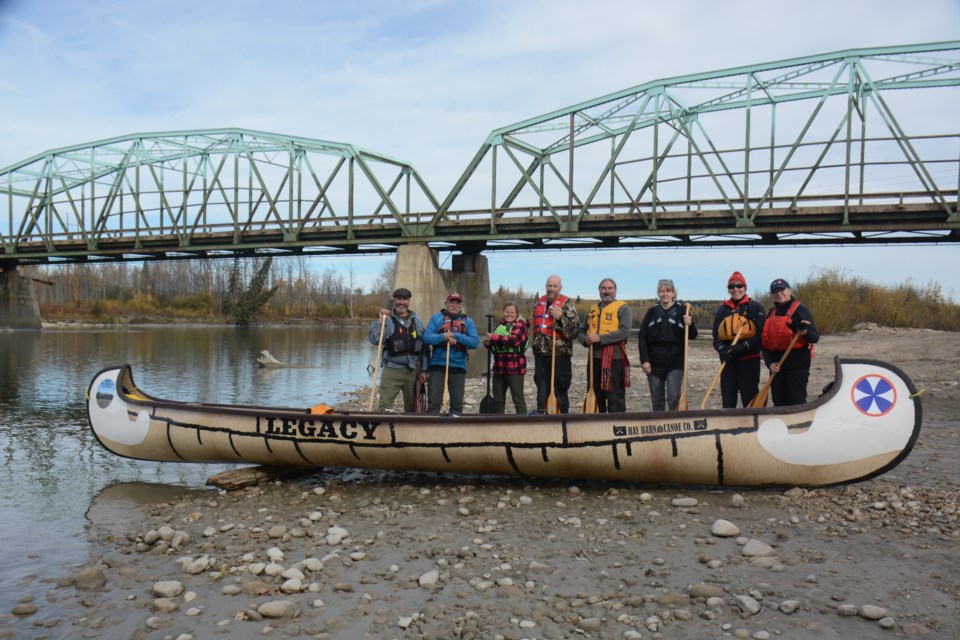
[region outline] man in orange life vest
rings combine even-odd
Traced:
[[[480,342],[478,332],[472,319],[463,313],[463,299],[459,293],[451,293],[446,297],[445,308],[431,317],[424,331],[424,343],[432,347],[432,354],[429,362],[428,413],[439,413],[442,405],[444,379],[447,378],[447,388],[449,392],[450,413],[454,415],[462,415],[468,356],[468,350],[476,349]],[[449,348],[449,370],[446,369]]]
[[[773,403],[778,406],[804,404],[807,398],[807,386],[812,356],[812,345],[820,340],[820,335],[813,323],[813,317],[809,309],[795,298],[788,282],[779,277],[770,284],[774,305],[769,311],[762,331],[763,359],[771,374],[777,374],[770,386]],[[796,335],[797,339],[782,366],[778,364]]]
[[[623,301],[616,300],[617,286],[613,278],[604,278],[599,285],[600,303],[594,304],[588,316],[587,325],[580,331],[580,342],[587,347],[593,346],[593,379],[592,383],[597,402],[598,411],[603,413],[626,412],[625,393],[630,384],[630,366],[625,347],[632,328],[632,313],[630,307]]]
[[[763,305],[747,296],[746,281],[741,272],[735,271],[728,280],[729,299],[720,305],[715,315],[713,330],[714,345],[724,366],[720,382],[723,408],[736,408],[738,396],[745,408],[759,391],[761,336],[765,315]]]
[[[573,340],[579,332],[580,320],[574,302],[562,294],[562,281],[558,275],[550,275],[546,282],[546,294],[540,298],[533,312],[533,331],[532,346],[535,362],[535,373],[534,378],[537,389],[537,406],[536,413],[545,413],[550,392],[551,370],[554,344],[552,340],[556,337],[556,351],[554,381],[554,392],[559,412],[565,414],[569,412],[569,402],[568,393],[572,380],[572,368],[571,361]]]

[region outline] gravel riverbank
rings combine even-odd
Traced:
[[[325,469],[299,479],[229,492],[128,484],[112,486],[97,497],[88,511],[89,535],[96,552],[87,563],[51,577],[46,593],[25,593],[18,607],[2,618],[0,637],[175,639],[281,637],[340,638],[807,638],[960,637],[960,524],[957,512],[960,478],[960,436],[958,432],[960,343],[959,334],[866,327],[850,335],[826,337],[818,347],[810,388],[812,395],[833,377],[832,355],[875,357],[900,366],[923,391],[924,427],[916,447],[904,463],[879,479],[830,489],[748,490]],[[703,340],[693,347],[689,398],[698,406],[718,363]],[[635,368],[628,408],[649,407],[645,377]],[[474,410],[486,391],[484,380],[474,380],[468,388],[467,411]],[[584,362],[578,362],[571,399],[582,399]],[[365,406],[370,390],[359,390],[353,406]]]

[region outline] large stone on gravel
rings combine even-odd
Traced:
[[[689,593],[690,597],[694,598],[703,597],[701,598],[720,597],[724,597],[724,590],[719,586],[703,583],[691,586]]]
[[[750,557],[758,557],[773,556],[776,552],[771,546],[756,539],[750,539],[744,546],[742,549],[742,555]]]
[[[172,598],[180,595],[184,590],[184,585],[178,581],[158,581],[153,586],[153,593],[158,596],[166,598]]]
[[[88,568],[75,575],[73,582],[75,588],[82,590],[90,590],[103,588],[106,584],[106,577],[102,570],[95,568]]]
[[[740,535],[740,530],[736,525],[729,521],[724,519],[718,519],[713,524],[711,528],[711,532],[714,536],[721,537],[734,537]]]
[[[294,616],[298,610],[296,603],[288,600],[280,600],[264,603],[257,608],[257,612],[267,618],[284,618]]]

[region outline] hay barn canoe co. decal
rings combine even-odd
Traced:
[[[862,414],[873,417],[883,416],[892,410],[896,404],[897,398],[896,390],[890,380],[881,375],[875,374],[871,374],[860,377],[853,385],[851,392],[853,403]]]

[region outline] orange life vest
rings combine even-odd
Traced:
[[[534,309],[533,315],[534,333],[540,333],[552,337],[554,334],[554,327],[555,319],[549,314],[548,310],[549,306],[554,306],[562,309],[563,305],[570,299],[566,296],[562,295],[558,295],[556,299],[548,305],[546,296],[541,297]]]
[[[721,322],[717,330],[717,336],[719,340],[726,342],[732,342],[740,330],[739,341],[743,341],[756,335],[757,331],[755,322],[744,314],[736,312],[724,318]]]
[[[775,315],[776,308],[771,308],[765,322],[762,334],[762,346],[769,351],[778,352],[786,351],[792,341],[795,334],[789,327],[793,314],[800,305],[800,301],[794,300],[784,315]],[[793,348],[798,349],[809,344],[805,338],[800,335]]]

